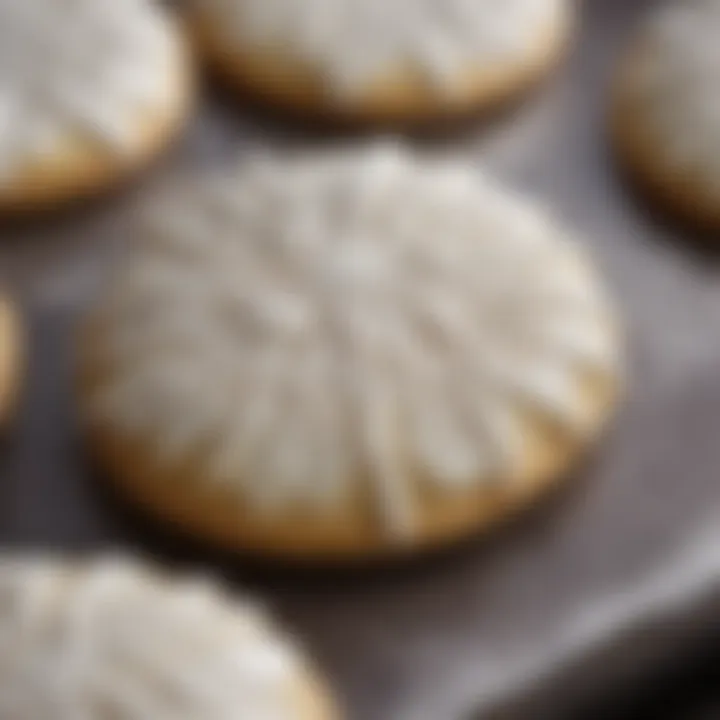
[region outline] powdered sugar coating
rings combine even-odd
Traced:
[[[226,597],[210,581],[165,579],[126,559],[108,559],[76,564],[53,559],[19,557],[0,560],[0,717],[21,720],[108,720],[176,720],[180,718],[202,718],[206,720],[235,720],[240,717],[261,720],[300,720],[303,716],[293,702],[292,688],[299,680],[299,662],[290,646],[273,635],[259,611]]]
[[[138,128],[155,110],[167,107],[179,56],[178,40],[164,14],[149,0],[0,0],[0,176],[10,177],[28,164],[53,154],[79,137],[101,146],[104,150],[122,155],[137,142]]]
[[[224,489],[259,512],[277,513],[296,508],[323,514],[345,505],[364,482],[389,532],[411,532],[420,481],[448,493],[510,479],[525,454],[523,420],[528,410],[580,437],[585,431],[585,404],[578,386],[584,372],[614,373],[617,358],[604,300],[571,243],[543,214],[496,187],[471,167],[418,160],[400,149],[383,146],[367,152],[330,153],[312,158],[257,158],[156,210],[131,263],[100,314],[99,331],[89,349],[103,376],[88,405],[90,418],[128,437],[149,439],[164,463],[182,463],[202,448],[205,460],[203,481]]]
[[[720,2],[716,0],[680,0],[666,6],[652,15],[636,40],[636,50],[626,68],[622,97],[631,116],[628,121],[642,128],[659,161],[669,172],[700,177],[707,194],[720,201],[720,104],[716,89],[720,81]]]
[[[227,46],[241,49],[274,48],[317,69],[327,83],[329,96],[339,102],[357,97],[381,76],[408,66],[420,71],[438,92],[453,94],[472,71],[490,71],[527,60],[539,43],[559,28],[570,11],[567,0],[391,0],[335,0],[330,3],[318,0],[192,0],[198,11],[207,15],[222,34]]]

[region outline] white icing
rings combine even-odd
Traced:
[[[69,139],[81,135],[114,152],[122,153],[136,141],[139,123],[146,113],[166,106],[177,59],[177,42],[164,15],[148,0],[0,0],[0,173],[6,175],[25,164],[54,151]]]
[[[258,610],[231,600],[208,582],[162,579],[128,560],[109,559],[78,565],[55,560],[23,557],[0,560],[0,718],[16,720],[175,720],[181,718],[211,720],[299,720],[302,712],[293,704],[292,687],[299,679],[299,663],[292,648],[273,636]]]
[[[294,506],[325,513],[348,499],[365,476],[388,528],[400,532],[411,526],[419,479],[447,492],[509,478],[524,455],[522,421],[529,409],[579,436],[587,429],[579,377],[586,372],[612,372],[616,361],[604,301],[572,245],[541,213],[493,185],[471,167],[418,160],[396,148],[382,146],[370,151],[246,160],[235,174],[219,178],[157,207],[129,265],[101,315],[103,331],[90,349],[107,375],[90,402],[91,417],[131,437],[152,438],[165,462],[175,463],[201,447],[207,459],[206,480],[226,488],[260,511],[277,512]]]
[[[553,32],[569,9],[567,0],[335,0],[192,0],[197,7],[211,18],[233,48],[275,47],[317,68],[327,82],[330,95],[340,101],[363,93],[371,83],[384,73],[409,65],[420,70],[438,91],[451,93],[474,70],[491,70],[526,61],[544,37]]]
[[[639,50],[628,70],[626,89],[627,98],[632,102],[633,112],[653,139],[658,157],[675,172],[699,174],[705,181],[707,190],[720,201],[720,101],[717,90],[720,80],[720,2],[716,0],[680,0],[652,14],[639,39]]]

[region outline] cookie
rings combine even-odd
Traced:
[[[222,720],[230,718],[266,718],[276,720],[331,720],[337,717],[327,694],[290,642],[275,632],[258,609],[228,596],[208,580],[166,577],[131,560],[114,558],[84,561],[32,556],[14,556],[0,560],[0,631],[3,641],[0,663],[0,715],[4,718],[54,718],[58,720],[137,720],[175,718]]]
[[[209,62],[238,90],[277,109],[291,111],[307,118],[354,124],[400,124],[425,123],[487,110],[519,95],[548,72],[557,62],[569,39],[574,4],[565,0],[372,0],[337,0],[329,4],[320,0],[191,0],[188,25]]]
[[[7,421],[15,406],[19,390],[22,359],[22,336],[19,319],[13,304],[7,299],[0,296],[0,425]]]
[[[189,112],[193,92],[187,44],[169,18],[149,0],[0,0],[0,212],[44,208],[99,192],[121,181],[157,154],[175,136]]]
[[[470,167],[415,157],[399,147],[379,146],[373,149],[246,159],[233,171],[192,185],[149,210],[130,260],[87,323],[81,352],[80,403],[90,446],[111,480],[139,505],[200,538],[230,549],[308,560],[370,557],[438,546],[490,526],[550,488],[596,437],[615,403],[618,373],[616,329],[611,311],[579,249],[543,214]]]
[[[717,111],[716,86],[720,79],[720,46],[716,40],[720,31],[720,2],[707,0],[683,0],[658,9],[645,21],[620,67],[614,90],[612,114],[612,134],[620,157],[633,176],[667,209],[712,231],[720,230],[720,115]]]

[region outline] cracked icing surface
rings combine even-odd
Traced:
[[[165,105],[177,59],[177,42],[164,15],[147,0],[0,0],[0,176],[7,176],[23,165],[58,151],[71,138],[80,136],[122,155],[136,140],[139,125],[145,114]]]
[[[278,720],[300,720],[302,712],[294,709],[290,698],[292,685],[298,678],[298,664],[292,649],[272,635],[263,617],[255,609],[232,600],[207,581],[161,579],[130,560],[106,559],[81,565],[40,558],[20,557],[0,560],[0,717],[21,720],[148,720],[174,720],[178,718]]]
[[[585,371],[613,375],[616,359],[604,301],[574,247],[542,213],[496,187],[471,167],[418,159],[397,148],[385,146],[364,152],[328,153],[317,157],[261,158],[245,161],[238,170],[155,208],[130,264],[99,314],[97,336],[87,345],[103,379],[94,386],[88,405],[90,419],[152,446],[164,463],[182,463],[202,451],[204,476],[196,481],[231,491],[259,512],[275,513],[295,508],[330,514],[365,486],[389,530],[401,533],[411,528],[420,479],[443,493],[457,492],[510,478],[526,452],[523,424],[529,413],[582,438],[587,406],[578,385]]]
[[[198,10],[213,19],[229,46],[250,49],[271,47],[316,67],[327,81],[330,94],[339,100],[361,93],[380,76],[406,66],[419,70],[437,90],[450,93],[474,70],[489,70],[526,60],[544,37],[560,24],[569,10],[566,0],[386,0],[339,0],[329,3],[322,0],[192,0]]]
[[[720,77],[720,2],[716,0],[681,0],[664,8],[652,15],[641,33],[635,54],[631,58],[624,77],[623,96],[627,101],[633,124],[641,123],[657,157],[674,172],[694,172],[701,177],[715,198],[720,198],[720,104],[716,92]]]

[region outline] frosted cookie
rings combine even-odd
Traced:
[[[21,335],[20,322],[13,304],[7,299],[0,295],[0,425],[6,421],[14,408],[17,398],[20,383],[23,341]]]
[[[148,720],[184,719],[191,720],[330,720],[335,717],[325,692],[312,676],[296,650],[273,630],[257,609],[228,597],[208,581],[164,577],[128,560],[106,559],[87,562],[15,556],[0,561],[0,717],[30,720]]]
[[[160,9],[147,0],[0,0],[0,212],[52,205],[100,191],[122,179],[152,157],[174,136],[188,113],[192,86],[186,48],[173,24]]]
[[[568,39],[574,3],[563,0],[348,0],[276,0],[190,0],[190,26],[208,60],[237,88],[275,107],[290,110],[306,116],[353,123],[424,122],[486,109],[515,96],[539,79],[556,63]]]
[[[620,154],[631,170],[654,195],[671,209],[714,230],[720,229],[720,108],[717,97],[717,88],[720,83],[720,2],[716,0],[683,0],[666,6],[652,14],[640,31],[620,69],[616,85],[612,120],[614,137]]]
[[[492,524],[547,489],[596,436],[614,402],[616,387],[616,341],[611,314],[577,248],[552,222],[469,167],[421,160],[390,146],[367,151],[245,160],[234,173],[202,182],[149,211],[130,262],[89,323],[82,350],[81,403],[91,446],[114,482],[141,505],[198,536],[230,548],[317,559],[400,551],[443,543]]]

